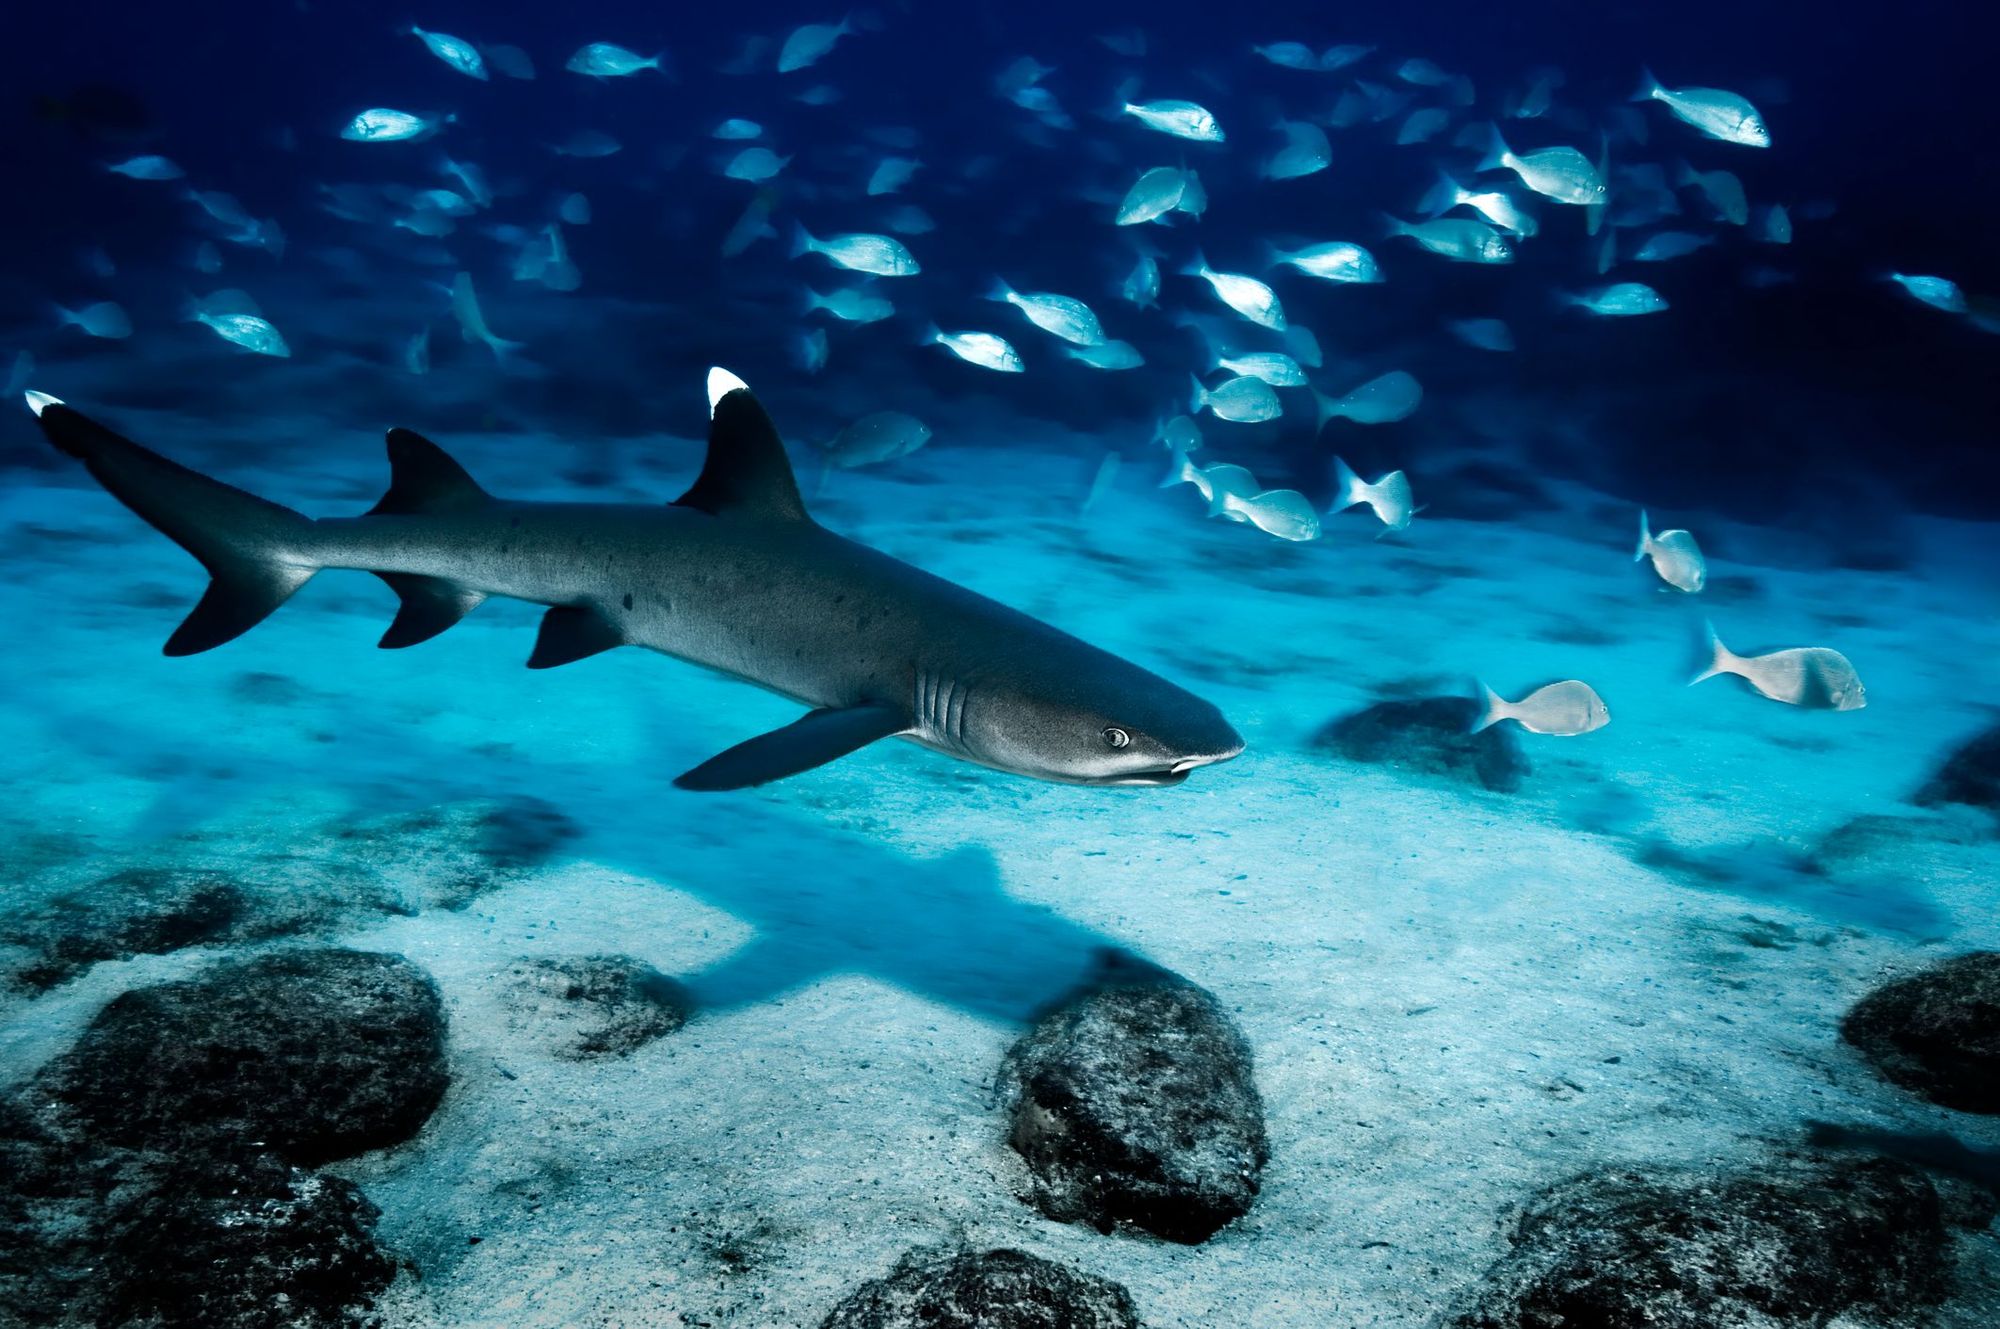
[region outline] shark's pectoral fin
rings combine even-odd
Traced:
[[[848,707],[816,709],[787,726],[740,743],[674,779],[676,787],[699,791],[733,790],[772,782],[823,765],[873,742],[906,730],[908,721],[895,707],[879,704],[867,704]]]
[[[378,643],[384,649],[404,648],[426,641],[453,626],[486,598],[483,593],[442,578],[411,574],[377,573],[395,591],[401,603],[395,618]]]
[[[581,660],[625,644],[624,639],[616,627],[596,611],[584,607],[557,606],[548,610],[542,619],[536,644],[526,665],[532,669],[546,669]]]

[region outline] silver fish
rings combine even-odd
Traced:
[[[1320,71],[1319,58],[1311,48],[1299,42],[1279,42],[1266,45],[1252,45],[1252,52],[1273,64],[1281,67],[1304,71]]]
[[[756,139],[762,136],[763,132],[762,126],[756,122],[739,118],[730,118],[719,123],[710,136],[716,139],[727,141],[747,141]]]
[[[1083,302],[1071,297],[1050,293],[1023,293],[1015,291],[1003,280],[997,280],[986,296],[989,300],[1014,305],[1035,326],[1074,345],[1095,347],[1106,340],[1097,315]]]
[[[808,24],[798,27],[790,34],[780,50],[776,64],[779,73],[793,72],[813,65],[828,55],[840,39],[853,31],[844,17],[840,22],[832,24]]]
[[[1513,171],[1530,190],[1561,203],[1576,205],[1589,205],[1601,202],[1607,194],[1607,187],[1593,163],[1577,148],[1564,146],[1535,150],[1523,156],[1515,154],[1504,141],[1496,125],[1490,128],[1491,147],[1477,169],[1483,170],[1507,169]]]
[[[1286,489],[1269,490],[1247,495],[1228,489],[1218,489],[1212,501],[1212,514],[1229,516],[1247,523],[1277,538],[1294,542],[1317,540],[1321,532],[1320,517],[1307,498],[1296,490]]]
[[[137,156],[104,167],[108,172],[136,180],[149,181],[162,181],[182,178],[185,172],[174,162],[163,156],[149,154]]]
[[[1258,351],[1229,356],[1216,356],[1213,368],[1226,370],[1235,375],[1246,375],[1258,378],[1274,387],[1307,387],[1309,382],[1303,369],[1292,357],[1281,352],[1266,352]]]
[[[1866,704],[1865,689],[1852,663],[1838,651],[1822,647],[1791,648],[1754,656],[1738,656],[1722,643],[1711,624],[1707,629],[1710,662],[1690,682],[1697,683],[1722,674],[1739,676],[1755,691],[1766,698],[1809,709],[1848,711],[1862,709]]]
[[[999,372],[1018,373],[1026,371],[1018,354],[1006,340],[994,334],[978,332],[946,333],[932,327],[925,338],[927,343],[942,345],[957,357],[971,364]]]
[[[1514,249],[1504,235],[1484,222],[1461,218],[1439,218],[1419,223],[1407,223],[1392,217],[1384,217],[1388,235],[1413,239],[1424,249],[1455,261],[1488,264],[1505,264],[1514,261]]]
[[[933,437],[930,428],[912,415],[897,411],[883,411],[866,416],[847,425],[823,449],[828,464],[845,470],[884,462],[906,456],[924,446]]]
[[[1372,253],[1359,245],[1347,242],[1324,242],[1289,251],[1271,247],[1267,255],[1270,265],[1289,265],[1319,279],[1339,283],[1374,283],[1384,280]]]
[[[565,65],[566,70],[599,79],[630,76],[649,69],[662,72],[663,53],[645,58],[628,49],[612,43],[598,42],[582,46]]]
[[[1739,145],[1766,148],[1771,145],[1771,138],[1760,113],[1746,98],[1723,90],[1698,87],[1666,89],[1649,71],[1645,71],[1633,101],[1657,100],[1665,105],[1675,116],[1710,138]]]
[[[1237,375],[1211,391],[1193,376],[1189,408],[1191,416],[1207,409],[1220,419],[1249,423],[1269,421],[1282,416],[1282,405],[1270,384],[1253,375]]]
[[[1649,515],[1642,509],[1638,544],[1632,561],[1637,562],[1650,558],[1655,571],[1668,585],[1687,593],[1698,593],[1705,587],[1707,573],[1705,557],[1693,535],[1686,530],[1674,529],[1656,535],[1650,531]]]
[[[1207,281],[1220,299],[1243,317],[1256,324],[1278,331],[1284,330],[1286,322],[1282,306],[1276,294],[1266,283],[1245,275],[1219,272],[1210,267],[1201,251],[1197,250],[1190,264],[1181,270],[1184,275],[1197,277]]]
[[[893,156],[882,159],[871,174],[865,188],[865,194],[872,197],[894,194],[907,184],[923,164],[920,160]]]
[[[1706,197],[1718,216],[1734,225],[1746,225],[1750,216],[1747,196],[1739,178],[1727,170],[1699,172],[1683,161],[1677,165],[1676,182],[1682,188],[1695,187]]]
[[[1331,146],[1324,131],[1310,123],[1281,121],[1277,127],[1287,141],[1262,167],[1262,173],[1267,179],[1280,180],[1300,178],[1326,169],[1331,163]]]
[[[1414,412],[1422,402],[1422,390],[1417,378],[1404,371],[1391,371],[1365,382],[1338,399],[1315,392],[1320,429],[1334,418],[1344,418],[1358,424],[1380,424],[1400,421]]]
[[[778,175],[791,160],[790,156],[781,157],[769,148],[754,146],[742,150],[725,165],[722,172],[725,177],[760,184]]]
[[[1590,291],[1562,295],[1565,302],[1601,316],[1612,317],[1629,317],[1661,312],[1669,308],[1668,302],[1654,288],[1639,282],[1620,282]]]
[[[1143,253],[1138,256],[1132,271],[1120,286],[1120,293],[1123,298],[1142,309],[1156,307],[1160,288],[1160,275],[1156,258],[1150,253]]]
[[[413,25],[408,31],[421,41],[431,53],[448,66],[469,77],[486,82],[489,77],[480,51],[472,43],[448,34],[428,31]]]
[[[1446,328],[1462,342],[1475,348],[1495,352],[1509,352],[1515,349],[1514,337],[1508,325],[1501,320],[1489,318],[1446,320]]]
[[[196,313],[192,321],[203,323],[223,339],[254,353],[279,358],[288,358],[291,353],[285,340],[276,328],[264,318],[249,313],[217,314],[203,310]]]
[[[1956,282],[1943,277],[1923,275],[1910,275],[1892,271],[1886,274],[1884,279],[1896,283],[1913,298],[1924,304],[1949,313],[1966,313],[1968,308],[1968,300],[1963,290]]]
[[[75,326],[91,337],[114,340],[121,340],[132,336],[133,328],[129,315],[116,303],[106,301],[94,303],[76,310],[57,305],[55,310],[60,326]]]
[[[1649,236],[1630,256],[1637,262],[1661,262],[1684,256],[1714,243],[1713,238],[1689,232],[1661,231]]]
[[[1109,339],[1095,345],[1085,346],[1063,346],[1063,353],[1070,358],[1097,369],[1108,371],[1116,371],[1140,368],[1145,362],[1139,351],[1128,343],[1121,340]]]
[[[1335,482],[1335,495],[1328,512],[1330,516],[1357,505],[1367,505],[1384,525],[1385,533],[1404,530],[1409,526],[1416,511],[1408,478],[1402,470],[1391,471],[1372,483],[1363,481],[1341,458],[1335,457],[1333,463]]]
[[[810,288],[806,290],[805,313],[824,311],[843,321],[864,324],[880,321],[892,317],[896,310],[890,301],[860,288],[849,287],[824,295]]]
[[[1212,114],[1206,108],[1189,101],[1168,99],[1136,104],[1125,102],[1121,110],[1156,131],[1192,141],[1218,143],[1225,141],[1226,135]]]
[[[359,113],[341,130],[340,137],[348,141],[378,143],[420,140],[434,135],[444,126],[455,122],[455,115],[432,117],[386,108],[373,108]]]
[[[920,264],[905,246],[891,237],[863,233],[836,235],[821,241],[800,226],[795,228],[792,255],[796,257],[811,253],[823,255],[838,266],[879,276],[910,276],[921,272]]]
[[[1161,166],[1145,171],[1127,192],[1116,213],[1116,224],[1123,226],[1153,221],[1177,209],[1182,201],[1186,186],[1187,174],[1179,167]]]
[[[1477,733],[1501,721],[1512,720],[1531,733],[1555,736],[1576,736],[1602,728],[1610,722],[1608,707],[1594,689],[1581,681],[1569,680],[1541,686],[1518,701],[1508,701],[1481,683],[1485,709],[1471,731]]]
[[[455,275],[452,290],[452,310],[460,326],[463,338],[468,342],[481,342],[487,346],[497,361],[505,361],[507,355],[523,348],[523,343],[505,340],[495,335],[487,325],[469,273],[460,272]]]
[[[1539,225],[1535,217],[1521,209],[1511,196],[1498,190],[1476,191],[1468,189],[1448,174],[1440,173],[1439,182],[1421,205],[1423,211],[1438,215],[1456,206],[1470,207],[1488,222],[1502,230],[1519,237],[1531,237],[1538,232]]]

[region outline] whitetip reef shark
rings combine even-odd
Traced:
[[[979,765],[1045,780],[1088,785],[1177,785],[1195,768],[1236,757],[1244,743],[1217,708],[1159,676],[1008,607],[829,531],[808,515],[780,436],[759,402],[734,374],[709,372],[710,430],[705,464],[693,486],[672,505],[525,502],[492,497],[437,445],[405,428],[388,432],[389,490],[365,516],[316,520],[197,473],[134,443],[43,392],[25,397],[55,448],[81,461],[107,491],[202,562],[213,580],[197,605],[164,645],[169,657],[220,647],[262,621],[321,569],[369,570],[395,590],[401,606],[378,645],[402,649],[439,635],[492,595],[548,605],[528,667],[549,669],[625,645],[641,646],[754,683],[812,708],[795,722],[732,747],[675,779],[682,789],[727,791],[786,778],[893,735]]]

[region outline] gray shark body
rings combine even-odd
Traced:
[[[365,516],[314,520],[178,466],[41,394],[29,394],[45,432],[59,449],[82,460],[109,492],[202,560],[213,578],[208,592],[166,645],[170,656],[210,649],[248,630],[321,569],[362,569],[383,577],[402,602],[380,645],[404,648],[438,635],[491,595],[549,605],[529,666],[547,669],[625,645],[646,647],[762,686],[811,708],[800,721],[732,748],[680,777],[683,788],[724,789],[762,783],[822,764],[875,740],[896,735],[954,757],[1037,778],[1087,784],[1173,785],[1198,766],[1236,755],[1242,742],[1214,707],[1159,677],[1028,616],[829,531],[807,515],[781,442],[757,401],[726,375],[711,378],[713,407],[708,457],[696,485],[674,505],[534,503],[492,497],[436,445],[404,429],[389,434],[392,484],[381,502]]]

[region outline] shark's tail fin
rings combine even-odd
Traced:
[[[311,557],[311,521],[302,514],[199,474],[131,442],[46,394],[29,392],[26,397],[49,441],[60,451],[83,462],[108,492],[199,560],[213,578],[205,594],[165,644],[165,655],[180,656],[203,652],[235,638],[267,617],[319,569]]]

